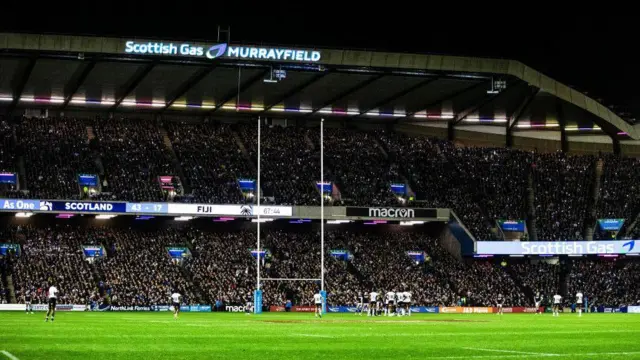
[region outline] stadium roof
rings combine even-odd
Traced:
[[[634,127],[607,108],[589,97],[515,60],[343,50],[259,46],[137,39],[0,33],[0,113],[13,114],[16,109],[45,107],[58,110],[87,109],[109,112],[134,110],[162,114],[182,113],[209,116],[227,114],[246,116],[262,115],[295,117],[332,116],[353,120],[366,119],[400,122],[432,121],[463,125],[468,124],[498,126],[511,130],[551,129],[584,132],[603,131],[614,139],[640,139]]]

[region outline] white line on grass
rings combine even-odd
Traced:
[[[497,352],[504,353],[508,353],[524,355],[528,355],[547,356],[545,357],[552,356],[560,356],[561,354],[552,353],[530,352],[518,351],[512,350],[490,349],[486,348],[466,347],[463,348],[463,349],[479,351]]]
[[[7,351],[3,350],[0,352],[1,353],[11,360],[20,360],[17,357]]]
[[[335,338],[335,336],[318,334],[291,334],[290,337],[295,337],[299,336],[306,337],[310,337],[327,338]]]

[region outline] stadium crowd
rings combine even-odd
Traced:
[[[636,160],[609,155],[600,155],[604,165],[597,204],[593,200],[597,159],[593,156],[577,156],[560,153],[542,154],[512,149],[462,147],[448,141],[387,131],[367,131],[326,127],[324,136],[325,158],[325,179],[336,184],[343,199],[333,205],[442,207],[450,207],[478,240],[496,240],[500,237],[496,227],[496,219],[528,219],[531,215],[524,210],[530,206],[535,210],[537,240],[574,240],[584,238],[586,225],[592,225],[591,210],[595,208],[597,217],[625,218],[627,228],[639,213]],[[256,179],[257,131],[255,124],[183,123],[167,121],[163,124],[147,120],[119,119],[25,118],[15,123],[0,122],[0,171],[20,172],[19,159],[24,158],[26,192],[17,190],[14,185],[0,184],[0,196],[61,199],[78,198],[81,192],[77,184],[77,173],[100,173],[104,191],[93,199],[132,201],[166,201],[168,195],[159,187],[158,176],[177,175],[190,191],[173,201],[211,203],[237,203],[254,202],[253,198],[244,196],[238,187],[238,178]],[[265,198],[278,204],[318,205],[319,197],[315,184],[319,179],[319,133],[316,128],[270,126],[262,125],[261,180]],[[390,183],[407,183],[412,191],[402,199],[390,191]],[[527,186],[530,176],[533,183],[532,204],[528,204]],[[91,125],[95,131],[95,147],[88,139],[87,129]],[[169,145],[163,141],[163,128],[167,130]],[[596,237],[609,235],[596,233]]]
[[[78,184],[78,173],[97,174],[93,151],[89,147],[89,141],[86,129],[87,125],[86,121],[70,118],[25,118],[16,126],[16,135],[24,154],[26,176],[29,186],[29,196],[35,199],[79,199],[81,195],[81,190]]]
[[[319,205],[319,194],[315,187],[316,182],[320,180],[320,153],[318,145],[313,147],[309,136],[310,130],[306,128],[295,127],[267,126],[263,125],[261,129],[261,183],[266,196],[271,195],[275,197],[275,202],[284,205]],[[239,133],[253,163],[257,164],[257,127],[246,125],[239,128]]]
[[[246,202],[239,188],[238,179],[243,178],[256,179],[255,171],[243,157],[242,153],[235,140],[230,126],[225,124],[180,124],[168,122],[165,126],[179,162],[193,195],[182,200],[203,203],[231,203],[235,204]]]
[[[170,157],[161,137],[156,123],[148,120],[141,120],[112,118],[95,120],[94,130],[99,141],[100,154],[105,170],[105,178],[109,185],[108,194],[95,197],[105,200],[140,201],[164,201],[166,197],[161,190],[158,179],[159,176],[174,175],[175,173]]]
[[[15,295],[18,300],[28,291],[34,294],[36,302],[45,302],[45,291],[50,284],[55,284],[61,291],[60,302],[83,304],[99,297],[99,302],[116,305],[140,305],[167,304],[172,291],[182,292],[184,303],[218,303],[243,305],[252,298],[256,278],[255,259],[249,251],[255,248],[256,234],[251,230],[218,230],[186,224],[182,226],[157,228],[145,227],[80,227],[68,225],[30,226],[8,226],[1,232],[5,241],[19,243],[23,253],[9,265],[5,260],[5,273],[12,274]],[[493,306],[498,294],[504,295],[506,306],[533,306],[533,294],[540,292],[547,299],[561,288],[561,265],[521,262],[510,264],[501,264],[485,260],[459,260],[448,253],[435,238],[419,231],[403,230],[337,229],[326,230],[325,282],[329,305],[354,305],[362,292],[412,291],[414,304],[437,306],[460,305]],[[640,263],[632,261],[599,261],[577,259],[568,263],[566,300],[580,290],[590,298],[590,303],[611,306],[635,304],[640,300],[640,294],[635,286],[640,280]],[[261,278],[317,279],[320,271],[319,232],[308,228],[268,228],[263,231],[262,241],[269,254],[261,261]],[[312,281],[262,281],[265,305],[284,305],[289,300],[295,305],[311,305],[320,283]],[[85,243],[105,246],[107,257],[90,263],[85,259],[81,247]],[[192,249],[192,257],[177,263],[167,255],[168,246],[183,246]],[[425,262],[417,262],[407,255],[406,251],[424,251]],[[331,249],[347,250],[351,255],[349,259],[333,258]]]

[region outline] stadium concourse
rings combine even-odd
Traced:
[[[0,199],[20,199],[254,205],[259,190],[261,204],[318,207],[321,199],[328,208],[359,207],[451,210],[451,219],[471,241],[557,241],[625,239],[637,235],[640,210],[638,160],[640,135],[635,126],[596,101],[516,61],[307,48],[293,49],[232,45],[228,39],[210,43],[38,35],[0,34]],[[20,302],[26,293],[43,303],[48,283],[57,283],[62,303],[140,306],[168,304],[170,292],[180,291],[185,304],[246,304],[255,289],[255,224],[239,217],[214,223],[207,218],[176,224],[162,218],[144,220],[127,215],[104,223],[75,214],[40,214],[20,219],[5,211],[0,243],[18,245],[20,250],[2,253],[0,291],[2,301]],[[443,240],[451,235],[450,223],[434,221],[406,228],[397,223],[365,225],[359,222],[327,228],[325,254],[340,249],[347,258],[327,256],[325,283],[330,305],[353,305],[361,292],[411,291],[415,305],[434,306],[471,305],[492,306],[500,293],[508,306],[532,306],[537,291],[548,298],[559,291],[569,304],[578,290],[586,293],[592,306],[638,305],[637,260],[624,255],[613,258],[464,258]],[[282,219],[263,225],[263,278],[318,278],[321,254],[318,220],[292,224]],[[264,282],[264,305],[310,305],[320,284],[308,281]],[[105,258],[88,260],[81,246],[104,248]],[[615,233],[598,226],[598,219],[621,219]],[[190,255],[177,260],[168,255],[167,248],[187,248]],[[523,230],[505,231],[502,221],[521,223]],[[326,190],[319,184],[323,155]],[[406,255],[408,251],[423,255],[419,261]],[[324,124],[323,141],[320,137],[320,118]],[[259,167],[261,189],[256,187]],[[258,123],[261,134],[258,152]]]

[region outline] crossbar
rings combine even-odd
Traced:
[[[309,278],[261,278],[261,281],[319,281],[323,279],[317,278],[319,279]]]

